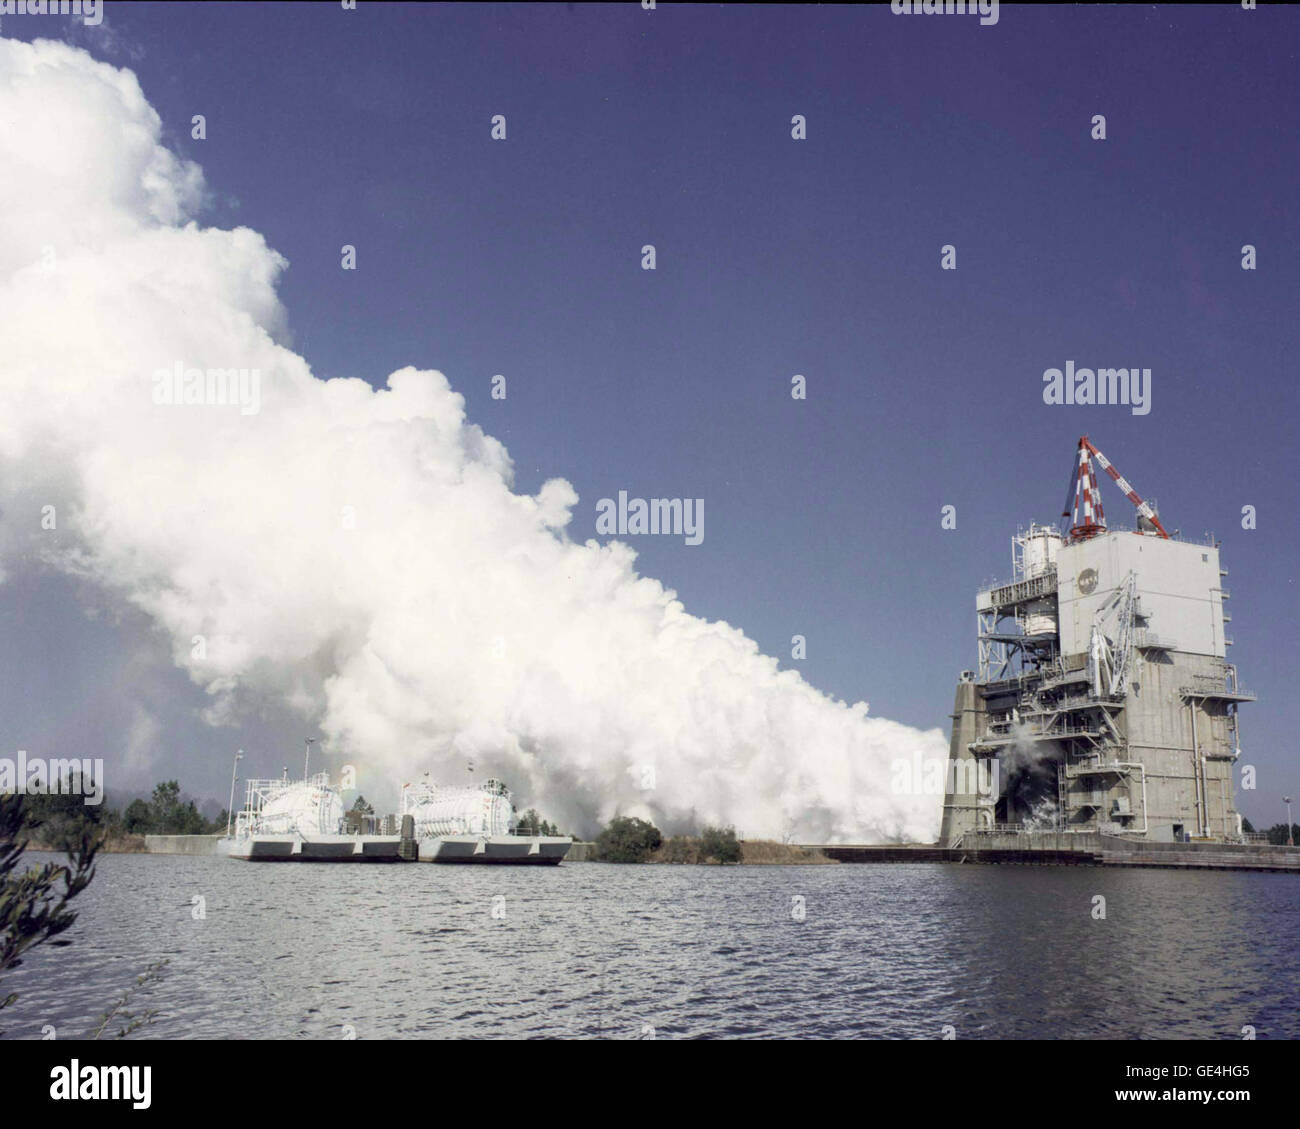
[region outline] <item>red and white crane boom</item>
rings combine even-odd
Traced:
[[[1097,447],[1085,435],[1080,438],[1078,445],[1078,456],[1062,516],[1072,518],[1068,539],[1071,543],[1083,540],[1106,531],[1102,502],[1091,463],[1094,458],[1118,485],[1135,507],[1139,516],[1149,522],[1162,539],[1170,539],[1154,509],[1144,501]]]

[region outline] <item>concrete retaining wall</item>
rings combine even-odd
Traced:
[[[1078,833],[1042,831],[1031,834],[989,834],[969,833],[964,836],[960,844],[962,851],[979,850],[1034,851],[1079,851],[1097,853],[1103,849],[1103,837],[1099,834],[1082,832]]]
[[[1188,844],[1147,842],[1093,833],[1037,832],[1030,834],[966,834],[959,848],[942,848],[931,845],[828,845],[819,847],[828,857],[847,863],[936,862],[1035,865],[1088,865],[1300,872],[1300,847],[1290,848],[1256,844],[1198,843]]]
[[[1104,846],[1103,861],[1109,865],[1144,866],[1208,869],[1250,869],[1300,872],[1300,848],[1259,844],[1191,843],[1187,844],[1133,841],[1102,835]]]
[[[216,844],[223,836],[219,834],[213,835],[144,835],[147,853],[200,856],[217,854]]]

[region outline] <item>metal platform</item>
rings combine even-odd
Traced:
[[[218,840],[217,853],[249,861],[354,862],[402,862],[400,851],[401,837],[396,835],[322,835],[306,837],[295,833],[280,834],[254,834],[232,839]]]
[[[485,836],[463,835],[421,839],[419,843],[419,862],[450,864],[558,865],[568,853],[573,841],[570,837],[505,835],[501,836]]]

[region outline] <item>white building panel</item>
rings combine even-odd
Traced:
[[[1130,569],[1136,573],[1140,610],[1146,621],[1146,629],[1164,641],[1172,641],[1178,651],[1224,658],[1225,652],[1218,550],[1213,546],[1188,543],[1124,531],[1100,535],[1078,544],[1062,546],[1057,556],[1061,654],[1068,655],[1086,652],[1095,614],[1125,581]]]

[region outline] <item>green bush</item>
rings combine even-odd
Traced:
[[[712,858],[721,863],[740,863],[742,856],[742,851],[733,828],[725,828],[705,827],[701,833],[700,852],[701,860]]]
[[[594,856],[601,861],[624,863],[642,863],[662,845],[662,834],[653,824],[635,817],[617,817],[596,837]]]

